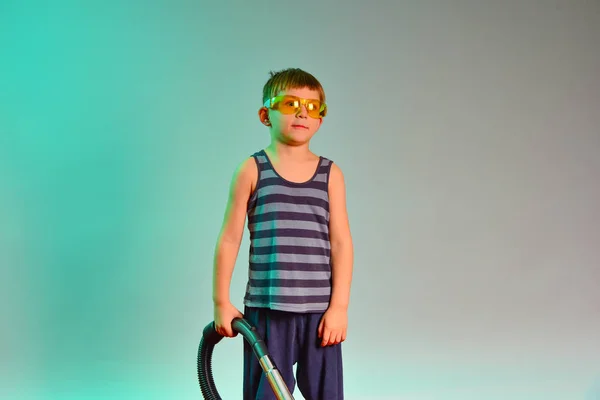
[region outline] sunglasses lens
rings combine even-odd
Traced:
[[[308,115],[313,118],[320,118],[320,113],[321,105],[319,101],[315,100],[308,100],[306,104],[306,107]]]
[[[298,98],[286,96],[281,99],[277,106],[277,108],[281,113],[286,114],[293,114],[297,112],[297,111],[300,107],[300,102]]]
[[[283,114],[294,114],[298,112],[301,108],[303,101],[296,97],[292,96],[285,96],[275,103],[273,108],[279,110]],[[324,111],[326,110],[321,110],[321,104],[319,100],[306,100],[305,106],[307,110],[308,115],[313,118],[320,118],[324,116]]]

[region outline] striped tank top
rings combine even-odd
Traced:
[[[331,269],[330,260],[328,183],[332,161],[320,156],[318,166],[312,178],[305,183],[295,183],[286,180],[275,171],[265,151],[261,150],[253,155],[258,167],[258,179],[256,187],[248,202],[247,211],[250,236],[249,273],[243,305],[299,313],[325,311],[329,304],[331,292]]]

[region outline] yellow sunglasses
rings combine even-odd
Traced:
[[[267,100],[264,104],[264,106],[271,109],[280,111],[283,114],[297,114],[301,109],[301,105],[305,106],[309,116],[316,119],[323,118],[327,113],[327,105],[316,99],[303,99],[295,96],[287,95],[280,95]]]

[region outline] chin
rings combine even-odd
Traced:
[[[282,142],[286,144],[286,145],[295,146],[299,146],[307,144],[309,142],[310,138],[305,139],[301,139],[288,136],[284,136],[286,137],[282,137]]]

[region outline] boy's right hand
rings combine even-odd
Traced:
[[[243,318],[243,314],[230,302],[227,302],[222,304],[216,305],[214,307],[214,316],[215,328],[218,333],[223,336],[228,337],[233,337],[237,336],[238,332],[232,329],[232,322],[234,318]]]

